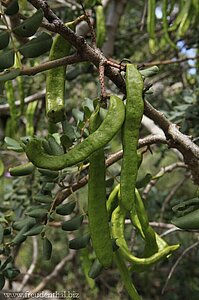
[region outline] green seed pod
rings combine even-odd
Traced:
[[[122,255],[119,250],[115,252],[114,257],[115,262],[120,273],[120,275],[122,279],[126,289],[127,290],[129,295],[131,299],[139,300],[139,299],[141,300],[138,294],[132,281],[131,275],[129,271],[128,267],[127,267]]]
[[[48,238],[44,237],[43,242],[43,259],[46,260],[50,260],[52,252],[52,244]]]
[[[111,265],[113,256],[112,244],[109,227],[108,216],[106,205],[106,186],[105,179],[106,173],[105,162],[104,149],[100,148],[92,154],[89,158],[89,169],[88,192],[88,215],[89,227],[92,243],[92,245],[98,259],[103,267],[107,268]],[[90,129],[91,135],[99,126],[101,121],[98,108],[90,117]]]
[[[50,155],[44,152],[41,141],[37,139],[31,139],[27,145],[25,149],[27,155],[30,161],[35,165],[40,168],[48,169],[53,170],[60,170],[64,168],[72,166],[84,160],[90,156],[94,152],[98,149],[103,147],[112,139],[122,126],[124,119],[124,113],[125,113],[123,101],[119,97],[112,95],[110,98],[110,106],[105,118],[97,130],[91,134],[81,143],[77,145],[65,154],[56,156]]]
[[[104,10],[102,5],[97,5],[95,11],[96,9],[96,41],[97,47],[101,48],[105,40],[106,34],[106,28],[105,19]]]
[[[69,241],[69,247],[70,249],[74,249],[78,250],[84,248],[88,245],[90,238],[90,234],[88,233],[84,235],[76,238],[72,240]]]
[[[46,218],[46,216],[48,212],[48,210],[43,208],[35,208],[37,209],[33,209],[32,211],[26,213],[27,215],[34,218],[38,218],[43,219],[45,216]]]
[[[88,276],[93,279],[94,279],[98,276],[99,276],[102,270],[103,270],[103,266],[102,265],[99,261],[98,259],[95,259],[89,271]]]
[[[118,184],[118,185],[114,187],[114,188],[110,194],[108,199],[106,203],[107,210],[109,218],[109,222],[111,219],[112,212],[114,211],[114,210],[118,205],[118,193],[120,189],[120,184]]]
[[[18,13],[19,9],[18,0],[12,0],[5,10],[4,11],[5,14],[10,16],[15,14]]]
[[[24,21],[19,25],[12,30],[15,34],[21,37],[29,37],[35,34],[35,33],[39,27],[42,21],[44,15],[42,9],[38,9],[37,12],[30,17]]]
[[[19,48],[19,52],[26,58],[34,58],[39,56],[43,54],[49,50],[52,44],[52,36],[45,32],[42,32],[40,35],[35,38],[34,38],[21,47]]]
[[[71,214],[74,209],[76,205],[76,202],[74,201],[69,202],[64,204],[61,204],[56,207],[56,213],[60,215],[67,215]]]
[[[135,186],[137,177],[138,169],[138,158],[137,153],[139,134],[139,130],[144,109],[144,104],[142,96],[144,86],[142,77],[140,73],[135,66],[131,64],[127,64],[126,69],[126,88],[127,92],[126,107],[126,112],[125,121],[123,127],[122,135],[123,151],[123,157],[120,181],[121,179],[121,204],[126,210],[130,211],[135,204]]]
[[[172,224],[173,224],[178,227],[182,229],[188,230],[195,229],[199,229],[199,209],[196,210],[191,212],[181,217],[177,218],[173,220],[172,219]]]
[[[35,167],[30,161],[29,163],[23,164],[9,169],[10,175],[13,176],[24,176],[32,174],[35,169]]]
[[[64,221],[62,224],[62,229],[65,231],[71,231],[79,229],[79,228],[81,225],[83,221],[83,217],[84,218],[82,214],[81,216],[77,216],[67,221]]]
[[[41,233],[44,227],[44,225],[40,225],[36,224],[36,225],[31,228],[31,229],[24,233],[25,236],[33,236],[37,235]]]
[[[2,31],[4,32],[0,33],[0,50],[1,50],[7,47],[9,43],[10,37],[10,35],[8,31]]]
[[[64,121],[65,117],[65,103],[64,105],[65,99],[65,81],[66,65],[49,70],[47,73],[46,82],[46,113],[48,118],[50,122],[55,123],[59,122]],[[57,34],[52,44],[49,56],[49,60],[53,60],[61,58],[70,54],[71,44],[66,41],[61,35]],[[70,27],[67,23],[66,25]]]

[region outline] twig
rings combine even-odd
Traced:
[[[197,242],[193,244],[184,250],[182,254],[178,258],[175,263],[172,267],[169,273],[165,284],[162,290],[162,293],[163,295],[167,287],[169,281],[175,270],[182,259],[187,253],[188,252],[199,245],[199,241],[197,241]]]
[[[146,198],[148,194],[151,190],[154,185],[156,184],[157,180],[163,176],[166,173],[172,172],[174,169],[179,168],[187,168],[187,167],[184,163],[180,162],[176,162],[178,163],[174,163],[165,167],[162,167],[158,173],[153,177],[155,178],[151,180],[147,185],[143,191],[142,196],[143,199],[147,199]]]
[[[73,54],[73,55],[68,56],[54,60],[46,62],[40,65],[33,67],[26,67],[22,69],[20,75],[27,75],[31,76],[44,71],[54,68],[64,65],[69,65],[85,61],[85,59],[81,57],[81,56],[77,54]]]
[[[199,55],[197,56],[189,57],[178,59],[170,59],[162,61],[154,61],[141,64],[139,64],[139,66],[146,67],[152,66],[157,65],[155,66],[162,65],[175,64],[183,62],[190,60],[197,60],[199,59]]]
[[[160,221],[164,220],[163,219],[163,217],[166,207],[175,194],[183,184],[187,181],[190,176],[190,174],[185,174],[185,176],[176,184],[175,185],[171,190],[170,192],[165,199],[161,208],[160,215]]]
[[[52,272],[44,278],[43,279],[34,289],[29,292],[32,294],[37,293],[41,291],[49,282],[58,276],[61,271],[65,266],[68,261],[72,260],[75,254],[75,251],[71,250],[70,250],[69,254],[65,257],[57,264]]]
[[[45,88],[43,91],[39,92],[36,93],[32,95],[25,98],[24,100],[24,104],[28,104],[29,103],[37,100],[41,100],[44,99],[45,95]],[[9,113],[9,111],[10,109],[8,104],[2,104],[4,105],[0,105],[0,110],[1,114],[5,114]],[[15,106],[18,107],[20,106],[20,100],[16,100],[18,101],[15,101]]]
[[[29,280],[36,266],[36,264],[38,256],[38,241],[36,236],[33,236],[32,239],[33,252],[31,265],[30,266],[26,274],[23,279],[21,284],[18,289],[19,292],[23,291],[23,289]]]

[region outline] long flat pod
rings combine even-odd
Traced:
[[[47,116],[51,122],[56,123],[64,120],[64,115],[65,85],[65,81],[66,65],[62,66],[51,69],[47,72],[46,83],[46,112]],[[57,34],[52,44],[49,56],[49,60],[53,60],[61,58],[65,56],[69,55],[69,53],[71,48],[71,44],[66,41],[61,35]]]
[[[60,170],[64,168],[72,166],[82,161],[91,155],[95,151],[100,148],[105,146],[115,135],[121,127],[124,121],[125,109],[122,100],[118,97],[113,94],[110,98],[110,106],[105,118],[99,128],[95,132],[90,135],[81,143],[75,146],[65,154],[61,155],[50,155],[44,152],[42,145],[42,141],[37,139],[31,139],[25,147],[25,151],[30,161],[36,166],[43,169]]]
[[[90,162],[89,167],[88,195],[88,212],[89,226],[92,243],[94,249],[97,257],[102,266],[106,268],[111,265],[113,256],[112,243],[109,228],[108,215],[106,207],[106,195],[105,172],[105,162],[104,151],[103,147],[96,151],[90,156],[89,161]],[[90,121],[90,132],[93,133],[99,126],[101,121],[100,120],[99,112],[97,111],[92,114]]]
[[[126,209],[130,211],[135,204],[135,187],[138,169],[138,162],[137,151],[140,125],[143,114],[144,106],[142,95],[143,89],[143,80],[141,74],[133,64],[127,64],[126,69],[126,93],[127,91],[126,105],[125,120],[122,133],[123,133],[122,139],[123,145],[123,157],[121,173],[121,203]]]

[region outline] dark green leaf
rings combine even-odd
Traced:
[[[15,54],[14,50],[7,50],[9,51],[2,52],[0,56],[0,70],[4,70],[4,69],[12,67],[14,63],[14,58]]]
[[[5,278],[3,274],[0,274],[0,290],[2,290],[5,284]]]
[[[74,201],[73,201],[63,204],[58,205],[56,209],[56,213],[62,215],[67,215],[71,214],[74,209],[76,205],[76,202]]]
[[[43,243],[43,256],[44,260],[50,260],[52,252],[52,244],[49,239],[48,239],[45,237],[44,236]]]
[[[34,38],[30,41],[26,43],[26,44],[19,48],[20,53],[25,57],[28,58],[32,58],[37,57],[41,55],[50,50],[52,43],[53,40],[52,39],[51,35],[50,35],[45,32],[42,32],[38,37]]]
[[[18,13],[19,9],[18,0],[15,0],[11,1],[7,8],[6,8],[4,12],[5,12],[5,14],[10,16],[15,14]]]
[[[65,231],[71,231],[79,229],[79,228],[81,225],[83,221],[83,216],[81,215],[82,216],[77,216],[71,219],[72,220],[64,221],[62,224],[62,229]]]
[[[18,26],[13,29],[13,33],[21,37],[29,37],[35,34],[41,23],[43,18],[43,10],[41,9],[40,8],[37,12],[30,17],[24,21]]]
[[[24,151],[19,142],[14,139],[13,139],[9,137],[5,137],[4,142],[6,143],[7,147],[7,149],[12,150],[18,152],[22,152]]]
[[[5,48],[7,47],[9,43],[10,35],[8,31],[3,31],[5,32],[0,33],[0,50]]]

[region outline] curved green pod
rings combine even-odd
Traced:
[[[108,214],[106,206],[106,187],[105,178],[106,174],[105,161],[104,151],[103,146],[96,151],[89,157],[89,169],[88,192],[88,215],[89,227],[92,243],[93,248],[98,259],[102,266],[106,268],[111,266],[113,255],[112,243],[110,234],[108,218]],[[96,131],[99,126],[101,122],[98,109],[91,115],[90,120],[90,130],[91,134]]]
[[[164,248],[155,253],[148,257],[137,257],[132,254],[129,249],[124,235],[124,227],[126,214],[126,210],[122,207],[118,206],[114,211],[112,215],[112,221],[111,219],[112,227],[112,235],[113,237],[116,241],[116,243],[120,249],[121,253],[125,259],[131,263],[132,263],[132,269],[138,270],[140,271],[145,270],[145,268],[150,266],[156,263],[165,258],[169,255],[174,251],[179,248],[179,244],[175,245],[167,246]]]
[[[137,153],[139,134],[139,130],[144,109],[144,104],[142,94],[144,85],[142,77],[140,73],[137,69],[133,64],[127,64],[126,69],[126,89],[127,93],[126,104],[126,108],[125,119],[122,132],[123,154],[122,166],[121,171],[121,190],[120,188],[121,196],[121,203],[129,212],[135,205],[135,188],[137,176],[138,168],[138,157]]]
[[[125,109],[122,100],[118,97],[113,94],[110,98],[110,106],[105,118],[97,130],[90,135],[81,143],[75,146],[65,154],[61,155],[50,155],[44,152],[41,141],[36,139],[31,139],[25,147],[25,151],[30,161],[36,166],[43,169],[60,170],[74,165],[84,160],[88,157],[95,151],[103,147],[112,139],[122,126],[124,120],[125,114]]]

